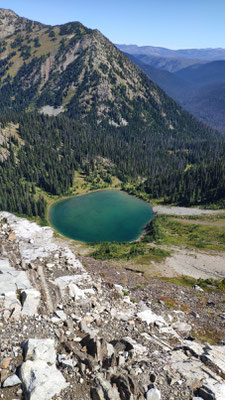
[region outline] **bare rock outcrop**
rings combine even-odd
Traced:
[[[196,340],[192,335],[193,323],[199,320],[196,312],[168,309],[164,301],[151,301],[152,283],[133,292],[134,300],[129,293],[133,288],[108,282],[95,271],[91,272],[84,268],[71,248],[55,242],[50,228],[41,228],[35,224],[7,213],[0,213],[0,330],[1,340],[0,371],[1,381],[0,394],[10,400],[14,399],[51,400],[56,398],[70,400],[74,399],[81,400],[89,399],[98,400],[224,400],[225,396],[225,383],[224,344],[212,345]],[[219,312],[218,323],[224,327],[224,321]],[[197,292],[193,287],[191,296],[196,296]],[[184,290],[180,290],[180,296],[185,297]],[[213,307],[214,302],[210,301],[208,307]]]

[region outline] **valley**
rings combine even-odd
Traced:
[[[158,49],[150,46],[142,47],[135,46],[117,45],[119,49],[125,52],[132,61],[142,70],[170,96],[175,100],[185,109],[209,126],[218,130],[224,133],[224,67],[225,63],[224,58],[224,49],[218,49],[180,50],[174,51],[167,49]]]

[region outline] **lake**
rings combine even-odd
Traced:
[[[153,212],[151,206],[146,202],[123,192],[114,190],[104,190],[70,198],[57,202],[50,208],[49,217],[52,226],[61,234],[69,238],[79,241],[94,243],[95,242],[126,242],[134,240],[138,238],[142,232],[147,222],[153,218]]]

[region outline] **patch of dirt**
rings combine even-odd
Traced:
[[[225,253],[219,253],[211,254],[202,252],[182,250],[177,248],[174,253],[163,262],[157,265],[159,271],[163,272],[164,276],[173,277],[179,275],[186,275],[197,279],[200,278],[206,279],[207,278],[221,279],[225,278]]]

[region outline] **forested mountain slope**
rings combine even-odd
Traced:
[[[193,84],[202,85],[210,84],[218,82],[223,81],[225,80],[225,61],[223,60],[218,60],[220,61],[216,61],[210,62],[206,64],[197,64],[183,69],[176,72],[176,76],[177,76]]]
[[[152,80],[170,96],[174,99],[179,99],[180,96],[183,96],[185,91],[190,91],[191,87],[190,82],[181,77],[174,73],[169,72],[169,71],[156,68],[141,61],[140,58],[127,53],[125,53],[130,60],[142,70]]]
[[[124,188],[131,181],[136,193],[145,191],[150,197],[163,197],[167,200],[188,205],[218,201],[223,198],[225,168],[223,158],[225,148],[223,136],[207,128],[186,112],[170,98],[122,53],[98,31],[88,29],[78,22],[52,27],[26,20],[7,10],[0,10],[0,14],[4,16],[4,24],[0,26],[2,37],[0,41],[1,54],[0,67],[1,80],[0,85],[0,208],[23,214],[44,216],[46,204],[43,198],[36,191],[37,186],[48,193],[58,195],[66,194],[74,183],[74,171],[79,170],[91,175],[99,156],[109,160],[107,172],[120,178]],[[61,113],[56,117],[48,117],[39,112],[47,111]],[[212,162],[215,162],[216,173],[211,174]]]
[[[106,123],[115,127],[124,126],[129,126],[133,129],[149,129],[165,134],[172,131],[178,134],[186,134],[187,131],[194,135],[196,130],[197,123],[170,99],[151,81],[121,52],[97,30],[90,30],[78,22],[52,27],[47,26],[20,18],[10,11],[0,10],[4,14],[5,22],[0,28],[4,37],[0,43],[1,54],[0,67],[1,82],[0,89],[0,105],[1,115],[13,112],[30,111],[40,109],[44,106],[63,107],[64,111],[69,117],[95,124]],[[6,35],[8,27],[12,30],[12,34]],[[199,125],[197,129],[204,129]]]

